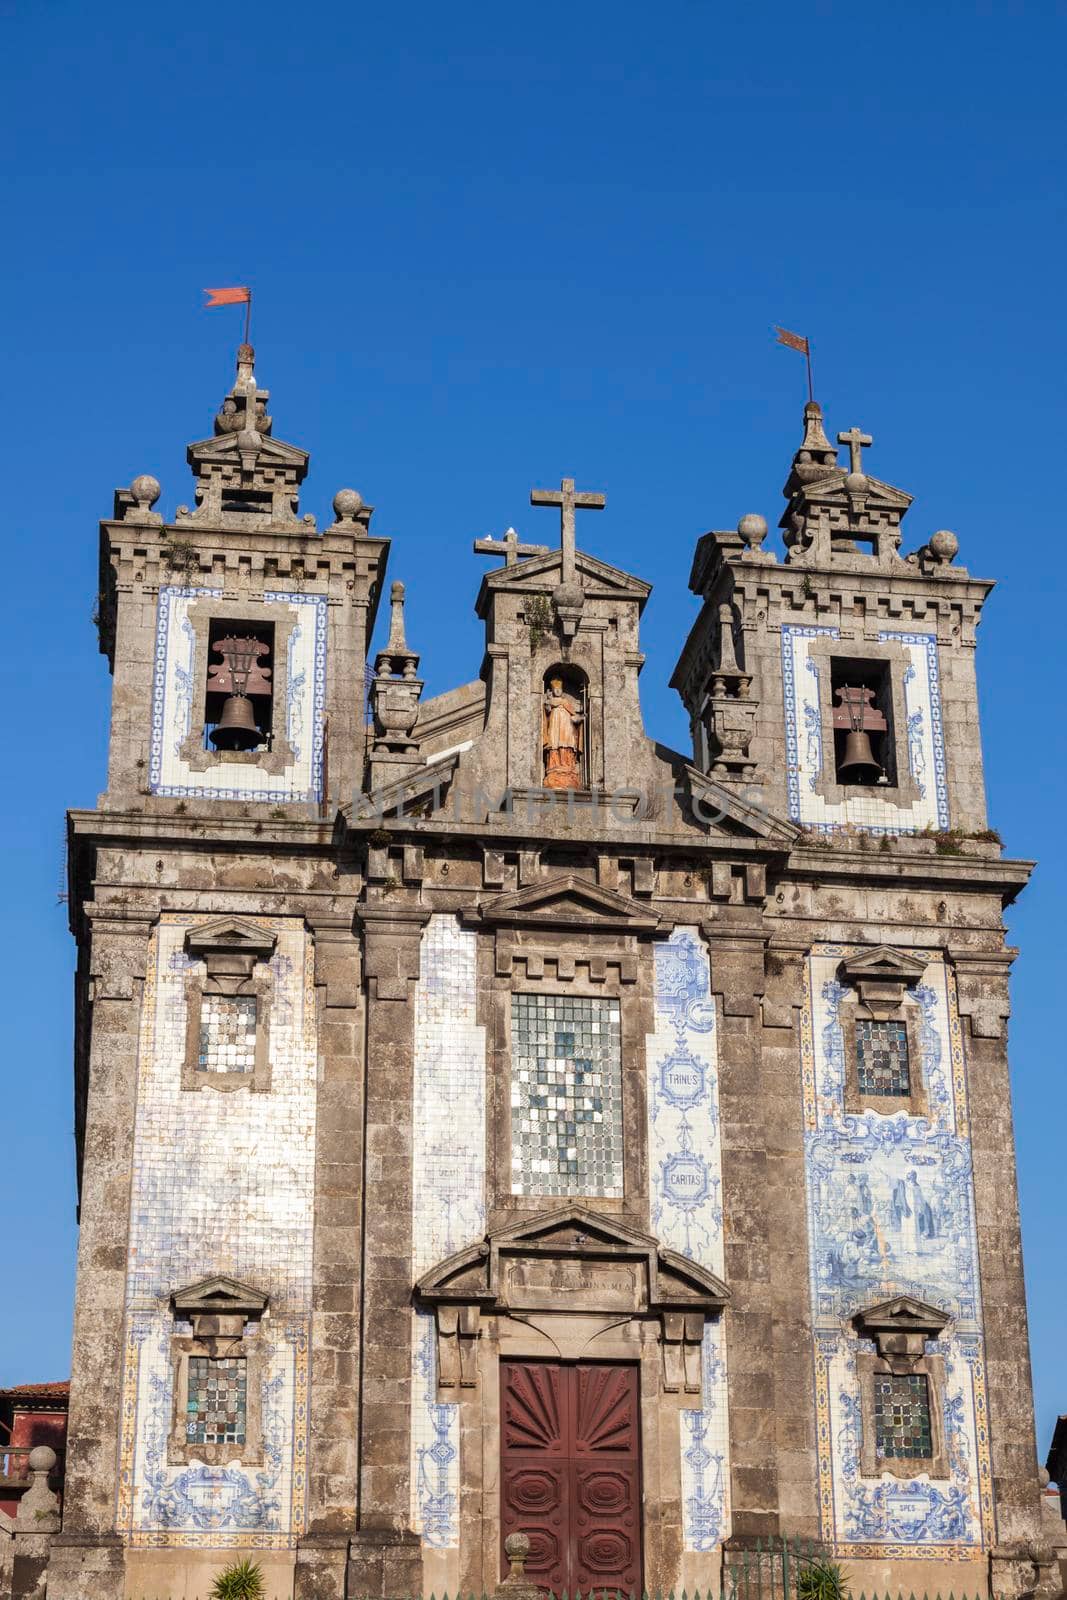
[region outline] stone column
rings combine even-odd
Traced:
[[[50,1600],[118,1600],[123,1588],[123,1548],[115,1530],[124,1345],[124,1323],[140,1023],[151,920],[116,907],[89,904],[84,908],[92,929],[88,973],[89,1018],[78,1019],[81,1027],[91,1026],[69,1418],[63,1508],[63,1531],[54,1537],[48,1574]]]
[[[358,1530],[350,1544],[347,1592],[364,1596],[394,1596],[421,1592],[421,1542],[411,1528],[410,1447],[412,1336],[412,1117],[414,1049],[414,986],[419,975],[420,939],[431,912],[415,904],[380,901],[359,906],[357,916],[363,928],[366,1020],[363,1287],[360,1393]]]
[[[316,1107],[315,1216],[309,1383],[310,1436],[307,1469],[307,1528],[298,1545],[295,1578],[296,1600],[342,1600],[349,1538],[355,1530],[358,1493],[358,1360],[361,1287],[360,1211],[362,1184],[363,1097],[363,1010],[360,948],[353,931],[351,913],[316,913],[309,917],[314,943],[320,1071]]]
[[[991,1557],[992,1593],[1016,1594],[1034,1586],[1035,1574],[1031,1556],[1044,1542],[1033,1408],[1007,1045],[1009,955],[978,957],[953,952],[966,1062],[985,1349],[987,1403],[998,1543]]]

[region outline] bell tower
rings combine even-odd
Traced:
[[[689,585],[704,601],[672,677],[690,715],[697,765],[720,781],[751,790],[767,809],[807,828],[827,832],[847,826],[885,835],[951,831],[980,832],[987,829],[974,660],[977,623],[992,584],[953,564],[959,547],[955,534],[940,529],[912,553],[901,555],[902,523],[912,497],[866,471],[863,456],[873,438],[855,427],[837,436],[851,454],[846,470],[826,434],[820,406],[812,400],[804,408],[804,432],[783,490],[787,505],[780,522],[786,549],[784,562],[763,548],[768,523],[756,513],[742,516],[735,532],[709,531],[697,544]]]
[[[364,665],[389,545],[370,533],[371,509],[353,489],[341,489],[333,500],[334,521],[320,533],[313,515],[299,512],[299,493],[308,468],[308,452],[274,437],[268,390],[256,385],[253,348],[239,346],[235,381],[216,416],[212,437],[189,444],[186,455],[195,478],[195,505],[179,505],[170,523],[154,510],[162,491],[154,477],[140,476],[116,494],[113,518],[101,525],[100,641],[115,677],[106,805],[155,809],[160,802],[238,802],[319,810],[348,798],[360,780],[364,731]]]

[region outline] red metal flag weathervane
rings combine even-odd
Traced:
[[[778,343],[801,353],[805,356],[807,368],[809,395],[809,401],[813,401],[813,385],[811,353],[809,340],[805,337],[776,326],[775,330],[778,336]]]
[[[233,287],[207,288],[203,291],[208,297],[205,302],[205,309],[224,305],[239,304],[246,304],[244,343],[249,342],[252,293],[251,286],[231,286]]]

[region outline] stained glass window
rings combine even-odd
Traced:
[[[858,1087],[862,1094],[898,1097],[908,1097],[911,1093],[907,1033],[904,1021],[880,1021],[859,1018],[856,1029]]]
[[[255,996],[230,996],[208,993],[202,997],[198,1062],[198,1070],[223,1073],[252,1072],[255,1066],[257,1004]]]
[[[246,1443],[247,1396],[246,1361],[244,1357],[217,1358],[190,1355],[188,1365],[186,1439],[188,1444]]]
[[[875,1395],[875,1424],[878,1455],[885,1458],[923,1459],[932,1457],[932,1439],[928,1379],[924,1374],[892,1374],[878,1373],[874,1375]]]
[[[618,1000],[545,995],[517,994],[512,996],[512,1192],[516,1194],[622,1197],[623,1193],[620,1012]]]

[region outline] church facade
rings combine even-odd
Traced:
[[[637,692],[646,583],[578,547],[605,501],[570,481],[532,494],[545,544],[479,540],[485,654],[472,681],[427,699],[370,505],[343,489],[323,530],[298,507],[308,454],[275,438],[250,346],[240,347],[236,380],[207,439],[188,446],[196,499],[164,521],[156,479],[137,477],[101,527],[100,638],[114,677],[107,788],[95,809],[70,814],[81,1233],[63,1527],[51,1543],[48,1596],[197,1595],[236,1553],[262,1562],[270,1594],[329,1597],[494,1590],[510,1533],[530,1538],[527,1576],[543,1590],[714,1588],[737,1553],[770,1536],[816,1540],[863,1588],[1023,1594],[1042,1584],[1043,1561],[1006,1051],[1009,965],[1001,912],[1026,882],[1030,864],[1006,859],[985,815],[975,669],[976,626],[991,585],[960,566],[950,532],[900,554],[908,495],[868,473],[857,428],[843,467],[812,402],[785,487],[784,559],[768,552],[762,516],[698,539],[689,584],[702,603],[672,678],[691,716],[692,751],[669,751],[645,732]],[[389,637],[364,676],[375,615],[388,596]]]

